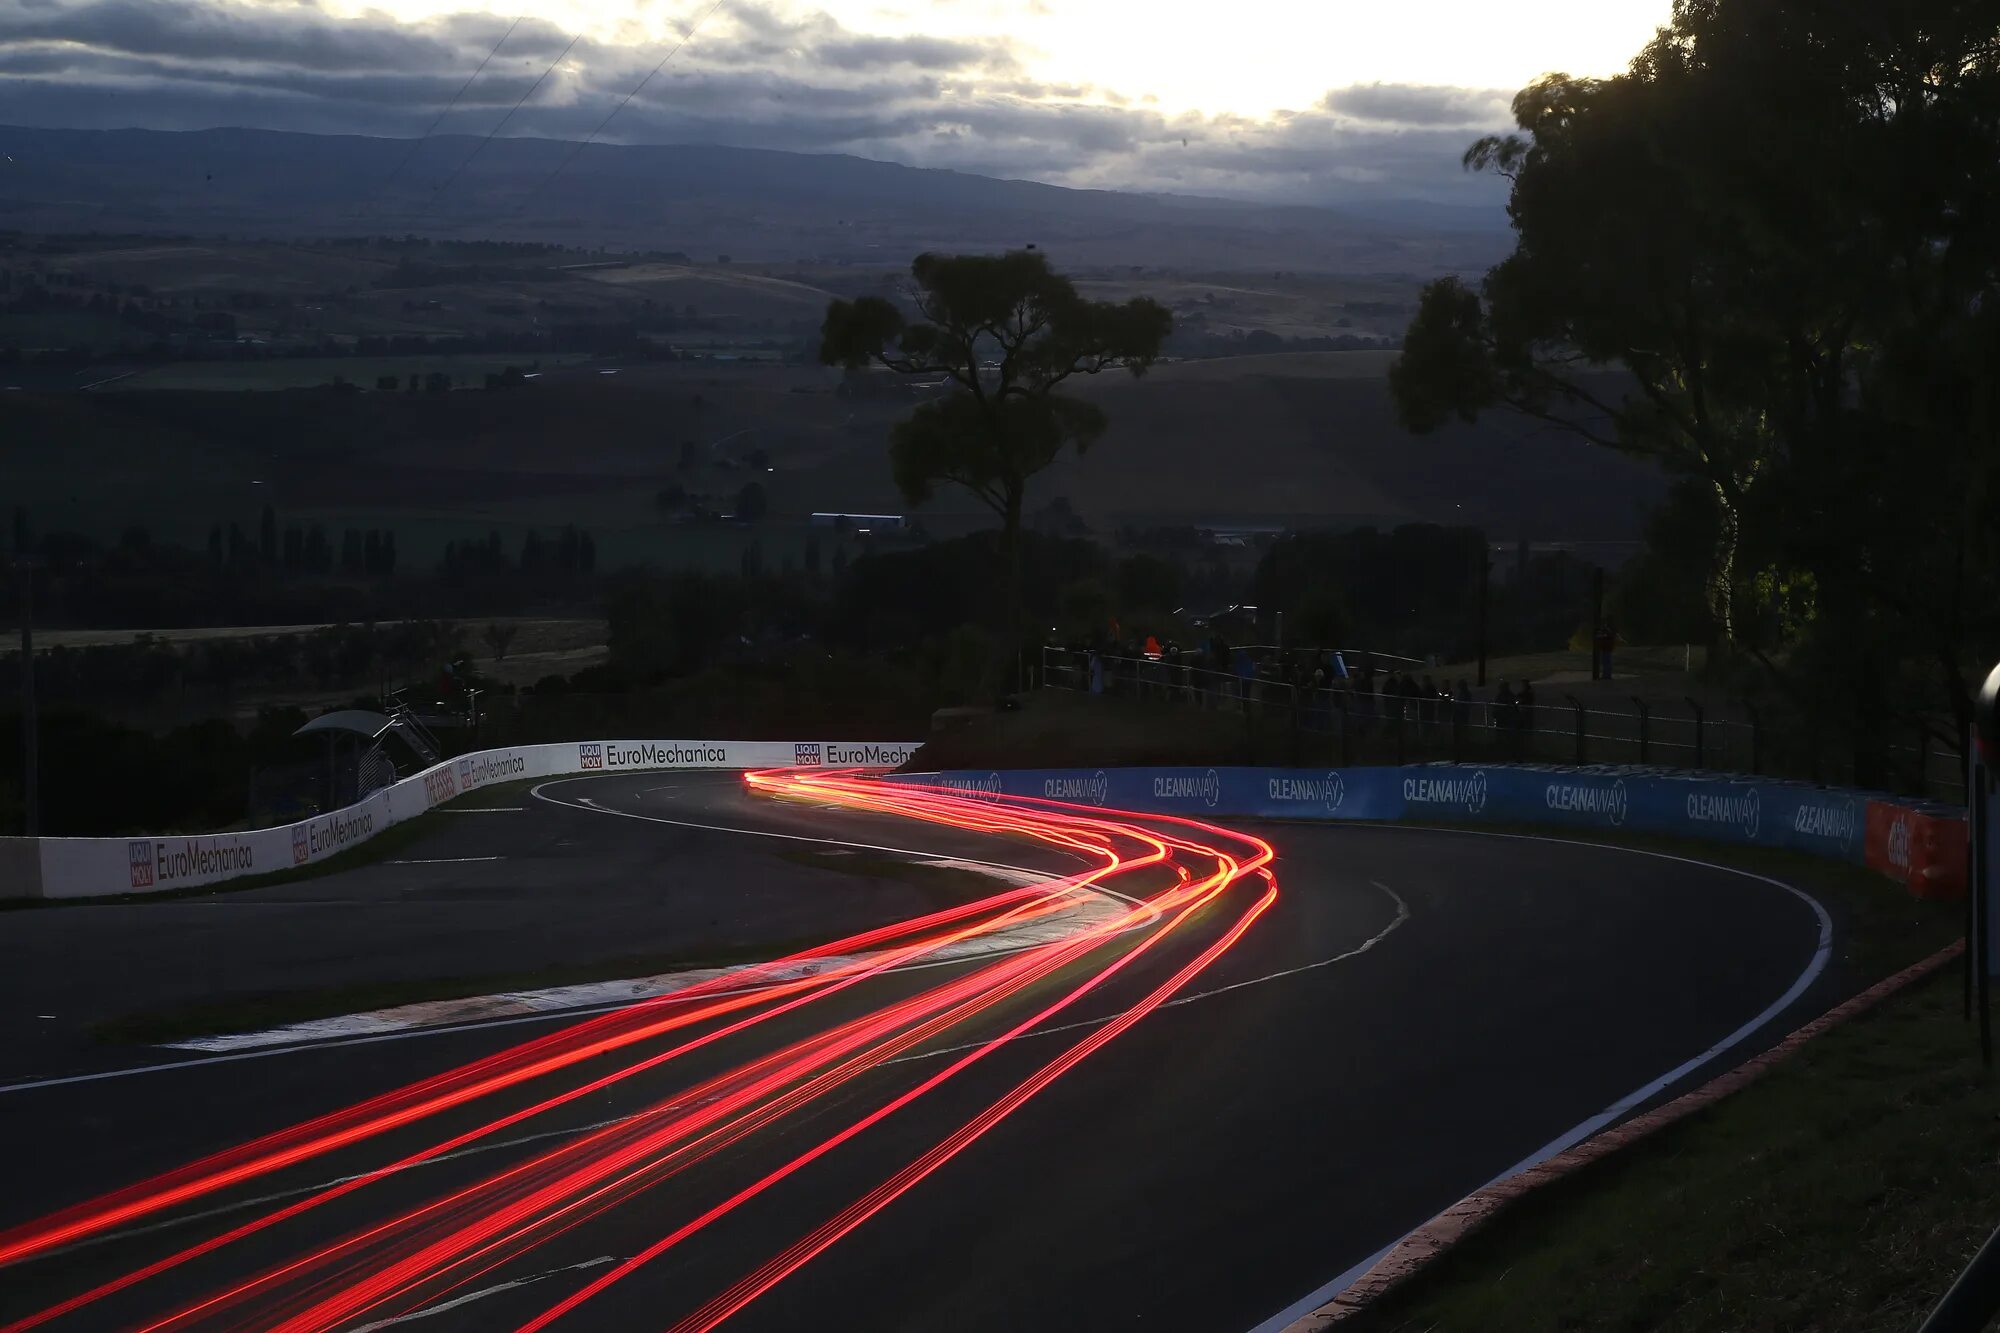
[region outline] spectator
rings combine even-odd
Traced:
[[[1092,694],[1099,695],[1104,694],[1104,665],[1103,656],[1100,651],[1092,649],[1089,660],[1089,689]]]
[[[1440,692],[1432,676],[1427,672],[1422,679],[1420,698],[1421,718],[1427,730],[1438,721]]]
[[[1517,705],[1520,715],[1520,727],[1523,732],[1532,732],[1535,724],[1534,712],[1535,698],[1531,681],[1524,680],[1517,698]]]
[[[1515,697],[1507,681],[1502,678],[1498,683],[1493,703],[1492,726],[1497,730],[1512,728]]]
[[[1454,725],[1461,728],[1471,724],[1472,693],[1467,681],[1460,677],[1452,693],[1452,704]]]

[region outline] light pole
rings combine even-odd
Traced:
[[[20,617],[20,661],[23,769],[23,834],[31,838],[39,835],[38,760],[38,726],[32,632],[33,616],[32,601],[34,574],[44,563],[34,556],[17,553],[11,562],[18,579]]]

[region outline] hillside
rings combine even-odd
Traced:
[[[0,227],[29,231],[169,232],[271,237],[406,233],[527,239],[630,248],[672,247],[703,258],[902,263],[922,249],[995,250],[1034,242],[1073,263],[1202,267],[1227,254],[1233,266],[1361,273],[1420,273],[1485,267],[1504,251],[1504,230],[1452,231],[1306,208],[1073,189],[839,156],[689,145],[589,145],[526,138],[405,140],[234,129],[177,132],[0,127],[8,164]]]
[[[663,523],[652,496],[669,483],[726,499],[753,476],[742,461],[753,446],[769,452],[770,533],[796,530],[811,510],[902,511],[884,457],[888,427],[908,407],[908,393],[858,400],[836,396],[837,374],[814,367],[680,364],[626,367],[609,377],[587,367],[557,370],[521,389],[425,394],[296,390],[285,392],[12,393],[0,400],[0,488],[35,510],[38,524],[115,535],[124,524],[146,523],[157,537],[198,545],[214,521],[252,522],[267,501],[291,520],[398,525],[408,559],[423,563],[444,540],[524,526],[584,522],[599,533],[606,560],[673,559],[715,541]],[[1064,496],[1095,529],[1193,523],[1316,525],[1421,521],[1481,524],[1497,540],[1628,542],[1638,536],[1641,508],[1661,490],[1658,474],[1629,460],[1500,418],[1414,440],[1395,426],[1379,354],[1326,352],[1161,366],[1145,380],[1106,376],[1082,387],[1111,414],[1111,432],[1083,458],[1065,460],[1035,484],[1034,505]],[[984,523],[982,510],[948,488],[923,513],[940,534]],[[719,557],[729,562],[757,530],[730,529]],[[710,461],[680,467],[681,442],[692,440]]]

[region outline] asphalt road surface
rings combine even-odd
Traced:
[[[1833,999],[1825,914],[1786,887],[1684,860],[1557,841],[1395,828],[1284,825],[1240,829],[1275,847],[1273,894],[1246,840],[1137,818],[1101,845],[1142,862],[1154,837],[1188,844],[1102,884],[1169,907],[1042,964],[1037,950],[866,973],[826,989],[729,994],[594,1018],[513,1022],[213,1060],[44,1040],[25,1073],[5,1014],[13,1077],[0,1080],[0,1131],[13,1159],[0,1213],[1,1329],[14,1328],[666,1329],[1247,1330],[1275,1325],[1433,1212],[1522,1162],[1737,1061]],[[0,916],[0,958],[37,957],[37,972],[0,983],[5,1004],[130,1005],[138,995],[205,995],[206,978],[445,974],[594,951],[609,958],[708,940],[857,932],[955,905],[909,884],[836,874],[777,858],[773,849],[858,844],[1079,874],[1104,854],[819,802],[752,796],[733,774],[560,779],[492,814],[455,816],[393,864],[247,895],[241,908],[176,903]],[[343,1139],[338,1121],[197,1178],[164,1173],[235,1146],[459,1070],[515,1070],[526,1042],[569,1053],[554,1071]],[[871,1035],[838,1081],[776,1063],[867,1027]],[[148,953],[146,935],[166,953],[200,939],[212,972],[191,974]],[[961,1022],[911,1028],[953,986],[967,998]],[[19,1322],[91,1291],[95,1298],[39,1325]],[[646,1015],[678,1015],[686,1027],[640,1031]]]

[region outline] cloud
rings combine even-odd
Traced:
[[[1353,85],[1326,93],[1321,102],[1322,109],[1359,121],[1414,126],[1490,127],[1510,123],[1511,93],[1499,90],[1481,90],[1423,85],[1374,83]]]
[[[753,0],[734,2],[620,112],[603,135],[606,142],[702,143],[854,155],[1069,185],[1333,204],[1394,195],[1495,208],[1503,197],[1489,177],[1467,178],[1458,163],[1471,130],[1506,123],[1508,95],[1487,90],[1373,84],[1332,90],[1316,105],[1264,121],[1238,116],[1166,116],[1152,97],[1034,80],[1008,38],[883,37],[849,30],[825,13],[792,14]],[[0,0],[0,123],[177,129],[232,126],[412,137],[423,131],[502,37],[506,44],[438,127],[442,134],[487,135],[571,39],[551,24],[471,11],[404,23],[378,11],[336,19],[315,4],[209,0]],[[583,38],[507,125],[508,134],[582,138],[644,80],[668,47]]]

